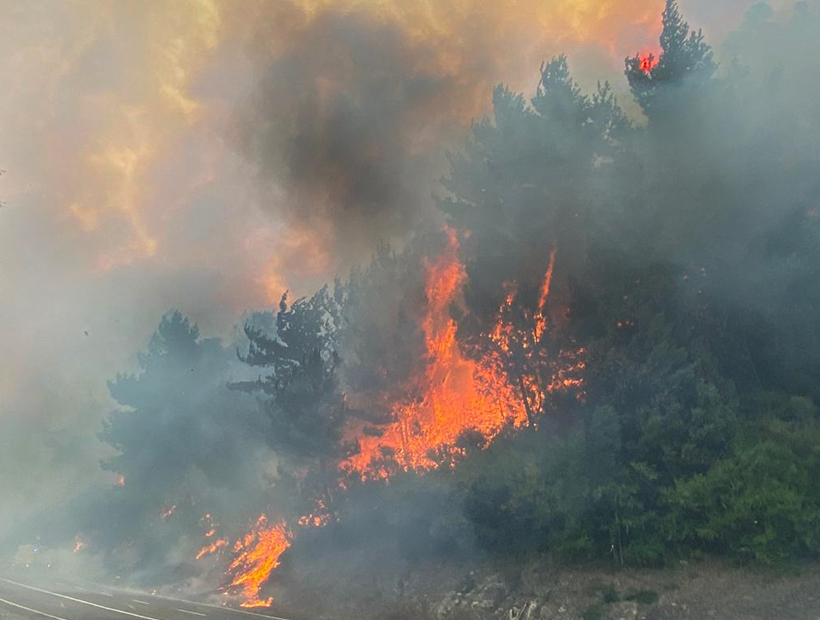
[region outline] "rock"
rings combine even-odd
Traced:
[[[539,605],[537,601],[531,601],[520,607],[514,607],[510,609],[507,616],[508,620],[537,620],[541,617],[538,613]]]
[[[497,577],[490,577],[479,585],[476,589],[465,596],[470,602],[470,608],[474,609],[483,610],[495,609],[509,595],[509,589],[507,585]]]

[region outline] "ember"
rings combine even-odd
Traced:
[[[639,67],[643,72],[648,74],[657,66],[658,60],[652,53],[640,56]]]

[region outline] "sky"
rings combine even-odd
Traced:
[[[500,81],[531,95],[541,61],[566,51],[574,74],[586,89],[607,78],[623,93],[623,57],[656,49],[663,0],[404,0],[141,0],[0,0],[0,170],[0,415],[0,523],[13,523],[64,501],[91,484],[112,482],[98,465],[106,453],[96,434],[112,405],[105,382],[130,369],[165,310],[178,309],[198,322],[204,334],[228,337],[247,311],[273,306],[286,287],[302,294],[369,255],[379,240],[401,241],[431,211],[435,180],[445,172],[442,153],[488,110],[492,87]],[[750,0],[681,0],[681,10],[695,28],[702,24],[716,49],[754,3]]]

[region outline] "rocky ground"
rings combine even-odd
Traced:
[[[812,565],[789,571],[764,571],[738,567],[720,561],[702,561],[659,570],[611,570],[591,568],[562,568],[536,563],[502,566],[476,566],[469,570],[445,564],[405,572],[394,582],[390,569],[357,584],[355,567],[319,587],[322,596],[308,596],[311,579],[301,580],[301,588],[282,589],[279,594],[308,618],[404,620],[694,620],[820,620],[820,566]]]

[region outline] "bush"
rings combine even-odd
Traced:
[[[753,560],[769,565],[820,554],[820,445],[801,445],[793,434],[790,441],[775,442],[767,439],[750,446],[739,447],[731,457],[717,463],[706,473],[678,483],[668,495],[668,502],[671,509],[667,517],[667,529],[687,547],[725,552],[743,560]]]

